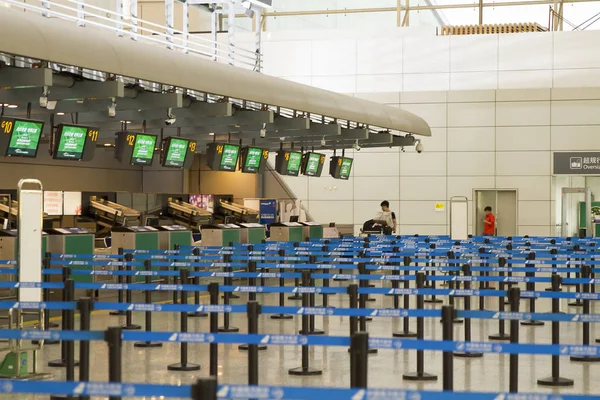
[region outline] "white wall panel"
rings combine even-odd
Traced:
[[[471,204],[473,197],[473,189],[493,189],[495,180],[494,176],[481,176],[455,177],[449,176],[447,179],[448,200],[456,196],[462,196],[467,197]]]
[[[403,224],[429,224],[446,225],[446,211],[442,212],[435,212],[435,206],[437,202],[444,202],[445,200],[441,199],[437,201],[400,201],[400,219]]]
[[[453,72],[470,72],[493,71],[497,69],[498,57],[498,35],[474,35],[472,36],[450,36],[450,70]]]
[[[428,73],[449,72],[450,64],[450,36],[433,36],[431,37],[404,37],[403,44],[403,71],[406,73]]]
[[[525,35],[499,35],[499,49],[498,70],[527,70],[552,69],[553,62],[552,49],[553,36],[545,33],[532,33]]]
[[[401,104],[401,108],[405,110],[415,114],[421,117],[432,127],[446,127],[446,118],[447,108],[446,104],[440,103],[436,103],[434,104]]]
[[[550,226],[550,208],[551,206],[550,201],[518,201],[518,225],[543,225]]]
[[[529,235],[530,237],[541,236],[546,237],[553,234],[551,231],[551,226],[535,226],[519,225],[518,228],[518,235],[520,236]]]
[[[357,74],[391,74],[402,73],[402,61],[403,57],[402,44],[402,38],[399,34],[392,37],[386,36],[384,37],[359,39],[357,42]]]
[[[595,124],[600,125],[600,104],[600,100],[583,100],[581,101],[553,101],[551,104],[552,117],[551,122],[552,125],[590,125]]]
[[[312,86],[323,89],[341,93],[352,93],[356,92],[356,77],[352,75],[345,76],[313,76],[312,81]]]
[[[367,152],[354,152],[354,160],[352,168],[355,177],[362,177],[399,176],[399,154],[396,152],[383,153]]]
[[[596,100],[600,98],[600,87],[587,87],[585,88],[553,88],[551,91],[551,100]]]
[[[399,234],[404,235],[412,235],[416,234],[423,235],[444,235],[448,234],[447,226],[443,225],[428,225],[416,224],[414,225],[401,225],[399,229]]]
[[[516,150],[520,151],[531,150],[550,150],[550,126],[538,126],[532,127],[517,126],[515,127],[496,127],[496,151],[511,151]]]
[[[494,175],[494,164],[495,156],[493,152],[448,152],[448,176],[479,176]]]
[[[534,88],[547,88],[552,86],[553,72],[550,68],[546,70],[537,70],[529,71],[531,70],[519,71],[498,71],[498,89]]]
[[[371,201],[354,201],[354,224],[360,225],[362,227],[363,223],[368,220],[374,218],[381,209],[380,205],[383,200],[375,200]],[[395,213],[399,224],[401,224],[401,216],[399,215],[400,203],[399,201],[389,201],[390,205],[390,210]]]
[[[600,68],[600,52],[591,50],[592,49],[597,49],[598,43],[600,43],[600,31],[596,30],[588,30],[577,32],[557,32],[553,33],[554,39],[554,68],[558,69],[579,68]]]
[[[448,151],[494,151],[495,145],[495,127],[465,127],[463,128],[447,128],[448,142]]]
[[[356,87],[358,92],[362,92],[371,90],[376,91],[384,92],[388,91],[397,92],[401,91],[403,87],[403,76],[400,74],[380,74],[376,75],[356,75]]]
[[[496,101],[500,102],[511,101],[547,101],[551,100],[551,88],[546,88],[544,89],[507,89],[499,90],[495,92],[496,96]]]
[[[432,133],[432,137],[425,137],[421,138],[422,143],[426,152],[445,152],[447,147],[447,128],[431,128]]]
[[[295,41],[293,42],[264,42],[263,48],[264,62],[264,73],[269,75],[282,76],[310,76],[312,73],[312,42],[308,41]]]
[[[447,93],[447,103],[462,103],[485,102],[495,102],[497,90],[453,90]]]
[[[356,177],[354,180],[354,200],[377,200],[381,201],[386,200],[390,201],[393,200],[399,200],[400,196],[399,177]]]
[[[312,74],[316,76],[328,76],[353,75],[357,73],[356,48],[356,40],[322,40],[322,41],[312,41]]]
[[[325,176],[326,172],[324,171],[322,176],[317,178],[315,177],[310,177],[306,178],[308,182],[308,200],[312,201],[315,200],[346,200],[351,199],[354,193],[353,188],[356,183],[353,178],[347,181],[334,179],[329,176]]]
[[[445,91],[418,91],[413,92],[403,92],[400,94],[401,104],[433,103],[446,103],[448,93]]]
[[[403,91],[407,92],[414,91],[445,91],[450,90],[450,73],[403,73]]]
[[[436,153],[430,153],[425,151],[421,154],[414,152],[401,153],[400,158],[400,172],[401,176],[446,176],[446,153],[434,152]]]
[[[383,104],[398,105],[400,102],[400,91],[395,92],[387,91],[382,92],[378,93],[367,92],[369,93],[355,93],[353,97],[360,98],[374,102]]]
[[[553,87],[557,88],[564,87],[568,88],[579,87],[600,86],[600,68],[593,69],[579,69],[557,70],[554,71],[553,80]]]
[[[446,177],[400,177],[400,200],[437,200],[446,198]]]
[[[496,120],[497,126],[525,126],[548,125],[550,121],[550,101],[531,101],[529,102],[503,102],[497,103],[496,110]]]
[[[498,72],[452,72],[450,75],[450,90],[477,90],[494,89],[498,88]]]
[[[584,125],[580,126],[555,126],[551,127],[551,144],[552,150],[564,151],[567,150],[588,150],[592,149],[596,150],[600,147],[599,142],[600,136],[600,125]]]
[[[546,175],[547,176],[533,176],[529,177],[509,176],[500,176],[496,177],[496,187],[500,189],[518,189],[518,200],[540,200],[549,201],[551,197],[551,181],[550,176]]]
[[[308,76],[302,77],[303,76],[298,77],[294,76],[285,76],[287,77],[283,77],[283,79],[302,84],[307,85],[312,85],[312,77]]]
[[[493,103],[483,102],[485,103],[448,103],[448,127],[483,127],[487,126],[490,127],[495,125],[495,104]]]
[[[335,222],[339,224],[353,224],[353,208],[354,206],[353,201],[309,201],[309,211],[314,220],[324,223],[331,222]]]
[[[496,175],[500,176],[504,175],[523,176],[527,176],[550,175],[551,171],[550,164],[551,156],[551,152],[496,152]]]

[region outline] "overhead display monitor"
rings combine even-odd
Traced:
[[[162,148],[162,165],[166,167],[182,168],[186,167],[187,162],[192,158],[196,148],[196,142],[191,140],[177,137],[169,137],[164,142]]]
[[[302,153],[293,151],[284,150],[280,150],[277,154],[276,161],[276,169],[278,173],[282,175],[293,176],[298,176],[301,168],[302,160]]]
[[[307,176],[320,177],[322,172],[323,167],[325,160],[325,155],[312,152],[303,154],[302,167],[302,173]]]
[[[350,176],[353,162],[352,158],[333,156],[330,162],[330,174],[333,178],[338,179],[348,180]]]
[[[44,122],[31,120],[7,118],[2,118],[0,124],[1,135],[2,139],[0,143],[0,148],[4,149],[5,156],[30,157],[36,157],[44,124]]]
[[[135,135],[133,150],[131,158],[131,165],[151,165],[153,161],[154,153],[156,144],[157,136],[139,133]]]
[[[237,145],[226,143],[210,143],[207,147],[207,164],[212,170],[234,172],[237,166],[240,151],[240,147]]]
[[[240,166],[243,173],[258,173],[263,172],[265,163],[268,158],[269,150],[256,147],[245,147],[241,149],[240,158]]]
[[[91,142],[95,142],[98,135],[98,129],[94,127],[75,125],[62,124],[58,126],[55,137],[55,142],[53,154],[53,159],[66,160],[83,160],[88,141]]]

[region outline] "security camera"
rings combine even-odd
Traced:
[[[166,125],[173,125],[176,121],[176,116],[172,113],[172,109],[170,107],[167,112],[167,117],[164,122],[165,122]]]
[[[361,150],[361,146],[359,144],[357,139],[355,143],[354,142],[353,148],[354,150],[359,151]]]
[[[115,98],[111,98],[111,102],[108,107],[108,115],[110,118],[114,118],[116,115],[116,102]]]
[[[48,104],[48,98],[49,90],[47,86],[43,86],[43,91],[39,99],[40,107],[42,108],[46,108]]]
[[[325,147],[327,143],[325,138],[324,136],[321,140],[321,143],[320,143],[322,147]]]
[[[420,140],[419,140],[415,147],[415,148],[418,153],[422,153],[424,149],[424,147]]]
[[[260,130],[260,136],[261,138],[265,138],[267,133],[266,127],[266,123],[264,123],[263,122],[262,127]]]

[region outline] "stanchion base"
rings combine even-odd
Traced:
[[[48,324],[48,328],[55,328],[59,327],[59,324],[58,324],[51,322]]]
[[[226,333],[230,333],[239,332],[239,328],[235,327],[219,327],[218,330],[219,332]]]
[[[232,299],[239,299],[240,297],[239,295],[232,293],[230,293],[229,298]]]
[[[204,312],[192,312],[187,314],[188,317],[193,318],[208,317],[209,314]]]
[[[374,298],[370,298],[370,297],[365,300],[367,302],[373,302],[377,300]]]
[[[125,316],[126,314],[126,312],[124,311],[112,311],[114,312],[110,312],[109,315],[114,316]]]
[[[487,337],[491,340],[505,341],[509,341],[510,339],[510,335],[506,334],[507,333],[503,334],[498,333],[496,334],[490,335]]]
[[[48,366],[51,367],[61,368],[66,367],[67,362],[65,361],[67,360],[62,360],[58,359],[60,360],[55,360],[48,362]],[[74,365],[75,367],[79,367],[80,364],[79,361],[75,360]]]
[[[136,342],[135,344],[134,342],[134,347],[139,348],[155,348],[162,347],[163,344],[158,342]]]
[[[277,315],[273,315],[269,318],[277,320],[284,320],[291,319],[295,318],[291,315],[279,314],[275,314]]]
[[[44,346],[51,345],[55,345],[60,343],[60,341],[58,340],[44,340]],[[41,342],[37,340],[36,341],[32,341],[32,344],[37,345]]]
[[[310,331],[309,330],[308,335],[324,335],[325,333],[324,331],[319,329],[314,329],[316,330]],[[303,334],[302,331],[299,331],[299,334]]]
[[[350,279],[346,279],[334,278],[333,281],[339,282],[343,281],[347,281]]]
[[[575,301],[575,302],[568,303],[568,306],[577,307],[581,307],[583,306],[583,302],[579,302]]]
[[[455,352],[454,351],[453,356],[463,358],[476,358],[483,357],[483,353],[471,352]]]
[[[443,303],[443,300],[439,299],[435,298],[437,299],[430,298],[429,299],[425,299],[424,302],[427,303]]]
[[[140,330],[141,328],[141,326],[140,325],[132,324],[130,325],[123,325],[121,328],[121,329],[126,330]]]
[[[369,348],[368,350],[368,354],[376,354],[378,353],[378,349],[374,348]],[[349,347],[348,352],[349,353],[351,353],[351,349]]]
[[[249,349],[249,345],[247,344],[242,344],[238,346],[239,351],[240,350],[247,350]],[[262,351],[267,349],[267,346],[265,345],[259,345],[258,344],[257,349]]]
[[[417,381],[434,381],[438,379],[438,376],[433,374],[423,373],[414,372],[412,373],[403,374],[403,378],[404,380]]]
[[[315,376],[322,375],[322,370],[317,369],[310,367],[309,367],[305,369],[301,367],[296,367],[298,368],[293,368],[288,371],[289,375],[300,376]]]
[[[522,321],[520,324],[524,326],[543,326],[544,324],[544,322],[542,321],[538,321],[532,320],[530,321]]]
[[[393,333],[393,337],[404,337],[406,338],[417,337],[417,335],[415,332],[407,331],[403,331],[399,332],[395,332]]]
[[[571,356],[570,359],[571,361],[584,362],[600,362],[600,357],[590,356]]]
[[[457,318],[453,320],[453,323],[457,324],[461,324],[465,322],[463,321],[465,320]],[[440,323],[443,323],[442,319],[441,321],[440,319]]]
[[[302,300],[302,296],[297,294],[294,295],[290,296],[289,295],[288,300]]]
[[[200,365],[189,363],[184,364],[178,363],[170,365],[168,365],[167,368],[170,371],[198,371],[201,369]]]
[[[574,381],[570,379],[561,377],[547,377],[549,378],[538,379],[537,383],[540,385],[547,386],[558,386],[563,387],[568,386],[572,386],[574,385]]]

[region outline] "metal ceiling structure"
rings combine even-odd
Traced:
[[[99,144],[112,144],[115,133],[121,131],[147,132],[164,136],[180,136],[196,140],[200,145],[213,141],[228,141],[259,146],[273,150],[283,147],[331,149],[349,148],[357,144],[364,147],[412,146],[417,141],[413,135],[430,136],[430,128],[424,120],[406,111],[260,74],[252,71],[212,61],[211,57],[195,57],[189,48],[178,51],[179,41],[167,40],[165,46],[142,42],[142,35],[136,35],[136,40],[129,40],[123,35],[133,35],[118,30],[116,37],[100,29],[82,28],[81,23],[88,24],[78,13],[75,25],[57,18],[43,18],[34,6],[24,6],[34,8],[25,13],[8,9],[0,14],[0,36],[11,39],[0,43],[0,56],[4,63],[0,68],[0,100],[3,115],[46,120],[51,127],[61,123],[75,123],[96,126],[100,131]],[[59,13],[51,9],[42,9],[50,17]]]

